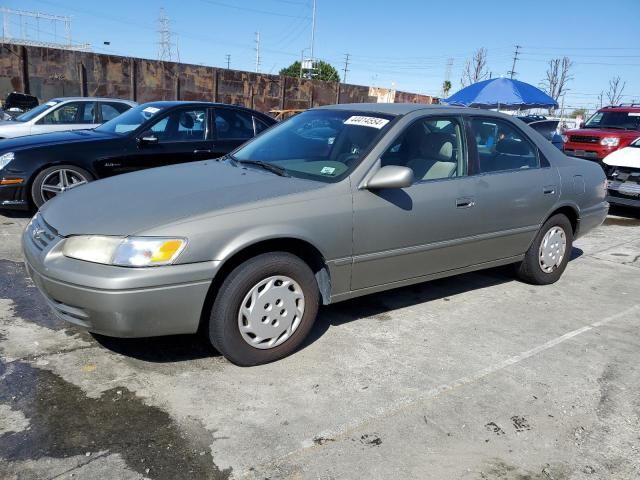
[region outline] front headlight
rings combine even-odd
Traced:
[[[605,137],[601,139],[600,143],[602,146],[606,146],[613,147],[618,146],[620,139],[617,137]]]
[[[178,238],[143,237],[129,237],[125,238],[119,237],[95,236],[74,236],[66,239],[63,248],[63,255],[68,257],[95,263],[132,267],[143,267],[165,265],[173,263],[186,245],[186,240]]]
[[[2,169],[8,165],[12,160],[14,160],[15,156],[14,152],[9,152],[2,155],[0,155],[0,169]]]

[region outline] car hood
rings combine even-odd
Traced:
[[[234,166],[228,163],[209,160],[146,170],[101,180],[70,190],[46,203],[40,210],[44,220],[63,236],[87,234],[124,236],[131,235],[174,222],[180,219],[207,214],[217,215],[235,209],[256,208],[255,202],[262,202],[323,187],[324,183],[291,177],[281,177],[269,172]]]
[[[604,158],[603,162],[608,165],[613,166],[633,168],[640,169],[640,147],[626,147],[613,152]]]
[[[13,151],[18,151],[22,149],[51,146],[64,143],[64,144],[84,142],[114,138],[119,138],[106,133],[98,132],[91,130],[72,130],[70,131],[56,132],[41,134],[23,136],[15,138],[4,139],[0,143],[0,151],[4,152]]]
[[[564,131],[564,135],[576,135],[589,136],[606,137],[610,136],[625,137],[634,137],[632,138],[640,137],[640,131],[634,130],[611,129],[609,128],[583,128],[585,129],[573,130]]]

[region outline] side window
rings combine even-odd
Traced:
[[[91,124],[95,123],[95,102],[89,103],[85,102],[83,106],[83,111],[80,123]]]
[[[382,166],[391,165],[407,166],[413,170],[416,181],[458,177],[466,175],[466,158],[460,124],[456,119],[430,117],[416,121],[412,124],[398,137],[381,157]]]
[[[127,110],[130,108],[128,104],[114,103],[100,103],[101,114],[103,122],[109,121]]]
[[[478,151],[478,173],[483,173],[537,168],[539,164],[536,149],[529,139],[507,121],[490,118],[473,118],[470,122],[470,130],[475,139]]]
[[[69,102],[59,107],[42,118],[39,123],[52,125],[63,124],[92,123],[93,118],[91,114],[91,121],[84,121],[84,108],[87,102]],[[91,108],[93,103],[88,103]],[[93,112],[93,107],[90,111]]]
[[[175,111],[157,121],[150,129],[160,142],[200,141],[205,139],[206,121],[206,109],[196,109],[194,110],[181,110]]]
[[[217,136],[218,139],[249,139],[254,136],[253,119],[250,114],[240,111],[236,111],[229,109],[215,108],[215,120]]]

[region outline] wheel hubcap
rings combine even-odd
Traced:
[[[544,236],[539,249],[539,265],[543,272],[547,273],[551,273],[557,269],[560,266],[565,255],[566,247],[566,235],[564,230],[558,226],[554,226]]]
[[[88,180],[81,174],[73,170],[63,169],[55,170],[48,174],[44,179],[41,186],[41,192],[42,198],[46,201],[59,194],[83,184],[88,183]]]
[[[238,326],[243,339],[251,346],[260,349],[266,349],[273,348],[283,343],[292,336],[300,324],[304,313],[305,304],[303,291],[298,283],[287,276],[278,275],[269,277],[261,281],[251,288],[244,298],[238,314]]]

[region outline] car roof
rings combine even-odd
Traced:
[[[636,104],[626,105],[613,105],[602,107],[597,111],[607,111],[628,112],[640,112],[640,104]]]
[[[163,109],[187,105],[213,107],[217,106],[244,110],[252,113],[256,113],[271,119],[268,115],[253,109],[239,105],[227,104],[220,102],[198,101],[162,101],[153,101],[140,104],[146,106],[151,106]]]
[[[444,104],[425,104],[403,103],[351,103],[349,104],[343,104],[329,105],[313,108],[317,109],[351,110],[356,112],[388,114],[393,115],[403,115],[415,112],[420,112],[432,114],[446,115],[471,114],[475,116],[490,116],[503,118],[512,120],[517,119],[517,117],[494,111],[468,107],[452,106]]]
[[[102,101],[119,102],[128,104],[133,105],[137,105],[137,103],[131,100],[115,98],[105,97],[82,97],[79,96],[75,97],[59,97],[53,98],[47,101],[65,102],[70,101]]]

